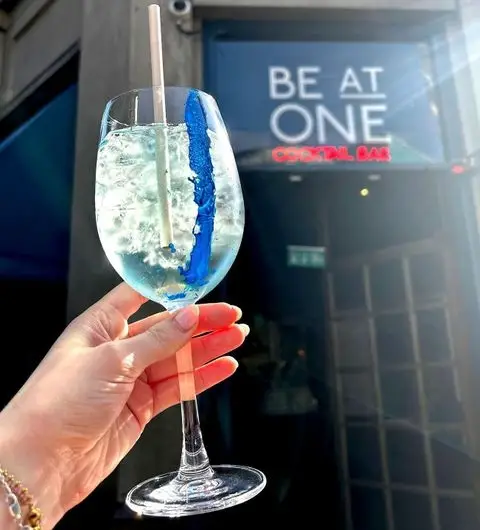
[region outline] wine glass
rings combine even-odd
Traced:
[[[96,176],[96,219],[99,236],[104,250],[111,264],[125,281],[142,295],[173,311],[195,303],[216,287],[225,276],[236,258],[242,240],[244,225],[244,205],[237,167],[226,129],[215,100],[199,90],[182,87],[168,87],[161,91],[156,87],[130,91],[115,98],[107,104],[102,121]],[[195,392],[191,348],[190,343],[177,354],[181,403],[183,441],[179,471],[151,478],[128,492],[126,503],[131,510],[141,515],[163,517],[175,517],[216,511],[245,502],[261,492],[267,482],[263,473],[249,467],[225,465],[212,467],[203,444]],[[164,100],[167,124],[158,120],[158,98]]]

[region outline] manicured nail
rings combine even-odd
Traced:
[[[250,333],[250,328],[248,325],[244,324],[239,324],[238,326],[241,330],[245,337],[247,337]]]
[[[243,314],[242,310],[239,307],[235,306],[231,306],[234,311],[235,311],[236,315],[236,322],[240,320]]]
[[[182,330],[186,332],[190,331],[193,327],[197,325],[198,319],[198,308],[193,305],[180,310],[175,316],[174,318],[177,323]]]

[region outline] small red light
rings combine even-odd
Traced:
[[[463,174],[466,170],[464,166],[460,165],[453,165],[451,169],[452,173],[457,174]]]

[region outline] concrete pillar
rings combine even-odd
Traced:
[[[465,154],[469,154],[480,148],[480,116],[479,112],[480,96],[480,41],[478,34],[480,27],[480,3],[472,4],[467,11],[469,23],[465,23],[465,13],[463,17],[464,21],[452,19],[447,25],[447,33],[450,58],[454,73],[453,80],[458,97],[458,104],[459,116],[462,126],[463,141],[465,148]]]
[[[477,116],[480,120],[478,113],[480,109],[480,3],[476,0],[458,0],[460,17],[462,24],[465,37],[465,45],[467,52],[469,66],[471,71],[472,85],[477,101]],[[478,141],[477,149],[480,145]]]
[[[95,0],[85,0],[84,4],[79,81],[79,93],[74,192],[73,199],[68,304],[68,313],[70,320],[87,308],[120,281],[105,257],[97,236],[94,211],[95,171],[100,122],[104,108],[109,99],[132,88],[150,86],[150,71],[147,6],[154,0],[127,0],[119,2],[106,2]],[[118,491],[124,492],[136,482],[159,472],[174,469],[178,464],[180,448],[180,412],[175,408],[165,413],[148,427],[147,431],[130,457],[124,461],[117,474]],[[167,85],[194,85],[198,75],[198,69],[194,60],[196,38],[178,31],[175,19],[168,13],[168,0],[159,0],[163,14],[163,28],[165,43],[165,77]],[[152,305],[143,309],[141,316],[146,316],[159,308]]]
[[[3,92],[4,68],[4,62],[5,54],[6,32],[10,24],[10,18],[5,12],[0,10],[0,94],[4,93]]]
[[[480,158],[480,31],[480,3],[476,0],[458,0],[459,10],[459,22],[462,28],[463,44],[466,57],[466,68],[469,74],[465,76],[465,82],[468,86],[462,90],[463,84],[457,85],[461,102],[463,131],[468,155],[474,155],[477,165]],[[477,374],[473,369],[471,373],[464,373],[465,380],[469,382],[466,409],[470,427],[469,434],[472,439],[476,455],[480,455],[480,424],[477,411],[478,397],[477,386],[474,379]],[[473,223],[470,243],[476,252],[480,244],[480,181],[477,168],[477,176],[469,183],[476,216],[475,222]],[[476,290],[478,299],[480,295],[480,274],[474,267],[473,272],[475,284],[470,287]],[[476,496],[480,496],[480,479],[477,473],[475,479]],[[475,356],[476,351],[472,351],[470,356]],[[474,366],[475,362],[467,367]],[[464,315],[467,321],[468,315]]]
[[[459,6],[459,19],[461,23],[468,69],[469,70],[470,90],[473,97],[473,102],[470,102],[469,107],[470,114],[480,123],[480,2],[477,0],[458,0]],[[469,154],[480,152],[480,136],[477,132],[469,143]]]

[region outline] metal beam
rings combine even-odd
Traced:
[[[194,4],[195,8],[215,8],[226,7],[234,9],[238,8],[261,9],[270,9],[274,10],[283,8],[292,10],[309,9],[332,9],[339,10],[343,9],[356,10],[388,10],[439,11],[455,11],[456,7],[456,0],[194,0]]]

